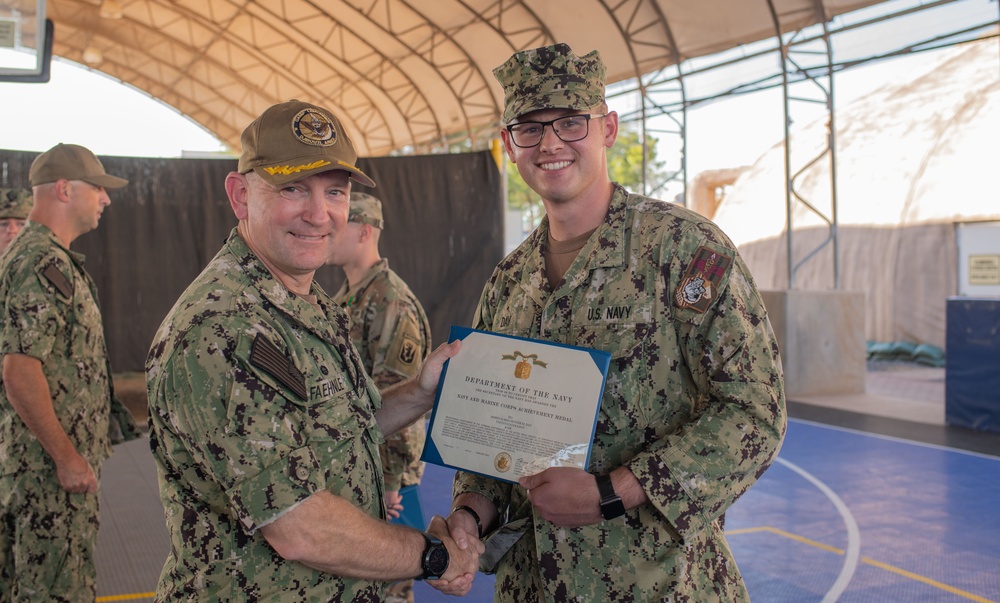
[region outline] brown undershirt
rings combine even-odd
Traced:
[[[563,241],[558,241],[552,238],[551,233],[548,234],[544,256],[546,275],[549,282],[553,289],[558,288],[566,272],[576,258],[580,250],[584,247],[596,228],[576,237]]]

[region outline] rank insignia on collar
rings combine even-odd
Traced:
[[[701,245],[696,252],[674,296],[675,302],[679,308],[690,309],[700,313],[704,313],[714,297],[718,296],[718,286],[732,264],[732,258]]]

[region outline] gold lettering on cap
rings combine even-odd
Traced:
[[[319,160],[315,162],[307,164],[295,166],[288,166],[288,165],[263,168],[271,175],[279,174],[284,175],[289,175],[325,166],[331,164],[331,162],[326,160]]]

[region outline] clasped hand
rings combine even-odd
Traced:
[[[464,513],[453,513],[446,522],[442,517],[435,515],[428,527],[427,532],[441,539],[447,547],[450,558],[446,573],[438,580],[428,580],[427,584],[447,595],[462,596],[468,593],[471,588],[479,566],[479,558],[486,549],[478,537],[474,520]],[[467,521],[462,519],[462,515],[466,515]]]
[[[577,527],[599,523],[604,520],[600,513],[600,497],[594,476],[584,470],[573,467],[550,467],[536,474],[519,478],[519,484],[528,491],[528,499],[538,514],[549,522],[562,527]]]

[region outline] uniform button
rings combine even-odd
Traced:
[[[298,467],[296,470],[296,476],[301,480],[306,480],[309,476],[309,472],[307,468],[303,467]]]

